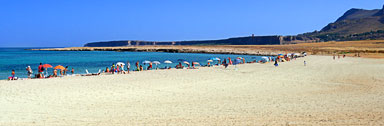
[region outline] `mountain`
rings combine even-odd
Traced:
[[[304,37],[311,39],[312,38],[317,38],[323,41],[338,41],[351,40],[374,39],[384,39],[384,5],[382,9],[367,10],[354,8],[347,11],[339,18],[334,22],[329,24],[319,31],[298,35]]]

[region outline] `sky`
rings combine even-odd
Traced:
[[[196,40],[219,39],[255,35],[292,35],[319,30],[328,24],[334,21],[348,10],[352,8],[375,9],[381,9],[384,3],[382,0],[134,0],[59,0],[0,0],[0,47],[67,47],[82,46],[86,43],[90,42],[120,40],[174,41],[183,40]]]

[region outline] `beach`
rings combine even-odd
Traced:
[[[281,63],[276,67],[271,63],[244,64],[236,66],[229,66],[226,70],[222,67],[207,67],[196,69],[184,69],[156,70],[140,72],[131,72],[131,74],[107,75],[83,77],[77,76],[69,76],[60,78],[7,81],[0,81],[0,126],[57,125],[95,125],[99,126],[122,125],[384,125],[384,59],[378,59],[349,57],[333,60],[331,56],[312,55],[303,58]],[[307,65],[305,67],[303,61],[307,61]]]

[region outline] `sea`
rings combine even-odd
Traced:
[[[37,51],[27,50],[28,48],[0,48],[0,80],[6,79],[11,76],[11,71],[15,69],[16,77],[23,78],[27,78],[27,74],[26,67],[29,66],[33,69],[33,74],[37,74],[37,69],[40,63],[52,65],[54,67],[58,65],[61,65],[65,67],[68,66],[68,74],[73,67],[76,74],[85,74],[87,69],[91,73],[96,73],[100,70],[104,70],[109,67],[114,63],[121,62],[127,63],[128,60],[131,65],[131,70],[136,70],[135,62],[136,64],[137,60],[144,68],[147,66],[141,63],[146,60],[151,61],[160,61],[161,63],[157,66],[153,65],[153,67],[157,67],[162,68],[169,66],[173,67],[177,65],[180,61],[198,62],[202,65],[206,65],[208,60],[212,58],[217,58],[224,59],[229,57],[232,59],[239,57],[243,57],[247,62],[257,60],[261,60],[261,56],[245,55],[217,54],[188,53],[176,53],[154,52],[126,52],[104,51]],[[169,60],[173,62],[172,64],[165,64],[163,63],[165,60]],[[53,69],[48,67],[48,74],[53,74]],[[214,63],[218,63],[215,60]]]

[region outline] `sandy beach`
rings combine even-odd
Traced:
[[[12,126],[45,125],[49,126],[62,125],[95,125],[99,126],[122,125],[384,125],[384,59],[357,58],[349,57],[333,60],[331,56],[309,56],[288,62],[280,63],[280,67],[274,67],[272,63],[260,64],[250,64],[238,65],[236,71],[234,65],[225,70],[223,67],[203,68],[192,70],[163,70],[139,72],[133,72],[127,75],[107,75],[86,77],[70,76],[61,78],[8,81],[0,81],[0,126]],[[305,59],[307,66],[302,65]]]

